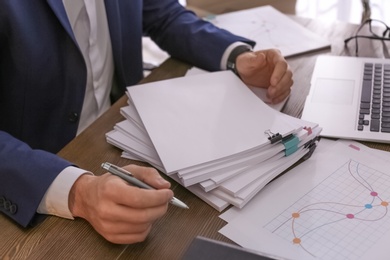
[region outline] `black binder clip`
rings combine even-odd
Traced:
[[[268,137],[269,135],[268,140],[270,140],[271,144],[273,144],[282,140],[282,135],[281,135],[278,133],[275,134],[270,131],[271,130],[266,130],[264,133],[268,135]]]
[[[317,137],[311,140],[304,144],[304,148],[310,149],[309,150],[309,151],[303,158],[303,160],[306,160],[310,158],[317,146],[318,141],[319,143],[319,138],[317,135]]]

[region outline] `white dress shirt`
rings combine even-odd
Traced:
[[[109,97],[113,79],[114,68],[112,50],[106,13],[105,9],[104,0],[63,0],[64,5],[72,28],[76,39],[85,61],[87,69],[87,76],[86,91],[77,134],[81,132],[110,107],[110,101]],[[64,169],[53,182],[44,196],[37,210],[38,213],[54,215],[70,219],[74,219],[68,207],[68,199],[70,190],[76,180],[83,174],[93,174],[85,170],[71,166]],[[233,48],[244,43],[234,43],[226,49],[221,61],[221,69],[225,71],[228,57]]]

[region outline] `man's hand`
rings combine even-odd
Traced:
[[[121,244],[129,244],[142,241],[147,237],[155,220],[161,217],[166,213],[169,202],[173,196],[173,192],[169,189],[170,183],[163,179],[155,169],[133,165],[129,165],[124,168],[132,173],[135,177],[156,188],[156,190],[151,190],[141,189],[137,187],[131,186],[121,179],[108,173],[101,176],[83,175],[76,181],[71,190],[69,197],[69,206],[70,210],[74,216],[83,218],[89,222],[97,232],[110,242]]]
[[[279,51],[275,49],[252,52],[245,52],[238,56],[236,60],[236,66],[238,73],[245,84],[256,87],[268,88],[267,94],[272,103],[278,103],[282,101],[290,94],[293,83],[292,77],[292,73],[286,61]]]

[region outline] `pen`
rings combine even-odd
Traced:
[[[130,184],[134,185],[140,188],[147,189],[156,189],[136,178],[129,172],[117,166],[107,162],[104,163],[102,163],[101,167],[106,170],[112,174],[117,176],[126,181]],[[178,199],[174,197],[173,197],[170,202],[172,204],[178,207],[183,208],[189,208],[187,205]]]

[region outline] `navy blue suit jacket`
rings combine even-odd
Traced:
[[[0,5],[0,210],[23,226],[30,225],[36,216],[36,210],[47,189],[59,172],[72,164],[54,155],[75,136],[84,97],[86,81],[86,67],[81,53],[76,42],[61,0],[1,0]],[[158,45],[172,56],[208,70],[219,70],[221,57],[227,46],[236,41],[254,43],[221,30],[201,20],[178,4],[176,0],[105,0],[115,67],[115,77],[119,87],[119,93],[123,94],[126,86],[133,85],[143,78],[141,37],[148,34]]]

